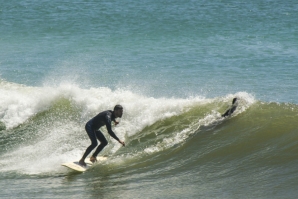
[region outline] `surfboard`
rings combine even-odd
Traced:
[[[79,161],[69,162],[63,163],[62,166],[64,166],[70,169],[80,172],[84,172],[90,168],[90,166],[91,168],[93,164],[89,159],[88,157],[85,161],[86,165],[86,167],[83,166],[79,164]],[[93,163],[96,164],[99,162],[105,161],[108,158],[104,156],[98,156],[97,158],[97,162]]]

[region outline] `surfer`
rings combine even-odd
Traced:
[[[115,119],[119,117],[120,118],[122,117],[123,111],[123,107],[120,105],[116,105],[113,111],[110,110],[104,111],[100,113],[87,122],[85,126],[85,129],[91,141],[91,145],[87,148],[84,154],[79,162],[80,165],[85,166],[86,166],[85,159],[88,155],[97,145],[97,138],[100,142],[100,144],[90,158],[90,161],[94,163],[99,152],[103,151],[102,150],[108,143],[102,132],[98,129],[101,127],[105,125],[107,129],[109,134],[122,145],[125,146],[125,143],[118,138],[112,130],[111,124],[112,120],[117,126],[118,122]]]
[[[222,116],[223,117],[229,116],[236,110],[238,103],[237,102],[237,98],[233,98],[232,105],[232,107],[225,112]]]

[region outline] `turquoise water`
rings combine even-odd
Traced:
[[[200,0],[178,1],[86,1],[44,1],[1,1],[0,14],[0,170],[1,198],[63,198],[68,197],[105,198],[294,198],[297,194],[297,163],[296,156],[298,148],[295,121],[297,116],[298,54],[297,26],[298,16],[298,4],[294,1],[283,1],[255,0],[248,2],[236,0],[206,1]],[[110,156],[108,161],[83,174],[74,173],[61,166],[61,163],[78,159],[89,144],[83,125],[98,112],[112,108],[116,103],[121,103],[125,108],[120,127],[114,127],[116,134],[127,143],[127,147],[122,148],[110,138],[108,147],[101,154]],[[240,99],[239,106],[233,117],[223,120],[220,116],[230,105],[234,96]]]

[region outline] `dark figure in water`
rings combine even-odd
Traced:
[[[222,117],[226,117],[231,115],[236,109],[238,104],[235,102],[237,102],[237,98],[233,98],[232,105],[232,107],[225,112],[222,116]]]

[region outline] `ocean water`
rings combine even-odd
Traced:
[[[298,115],[298,28],[298,3],[293,0],[254,0],[247,2],[238,0],[136,1],[92,1],[86,0],[68,1],[47,0],[37,1],[2,1],[0,5],[0,187],[0,198],[296,198],[298,182],[298,129],[296,122]],[[83,173],[76,173],[60,165],[64,162],[78,160],[90,143],[84,128],[85,123],[99,112],[113,108],[114,104],[123,104],[124,115],[119,126],[113,128],[118,137],[126,142],[126,147],[122,147],[102,129],[110,144],[99,154],[108,156],[108,160]],[[222,119],[221,114],[230,107],[233,97],[239,98],[239,105],[231,117]]]

